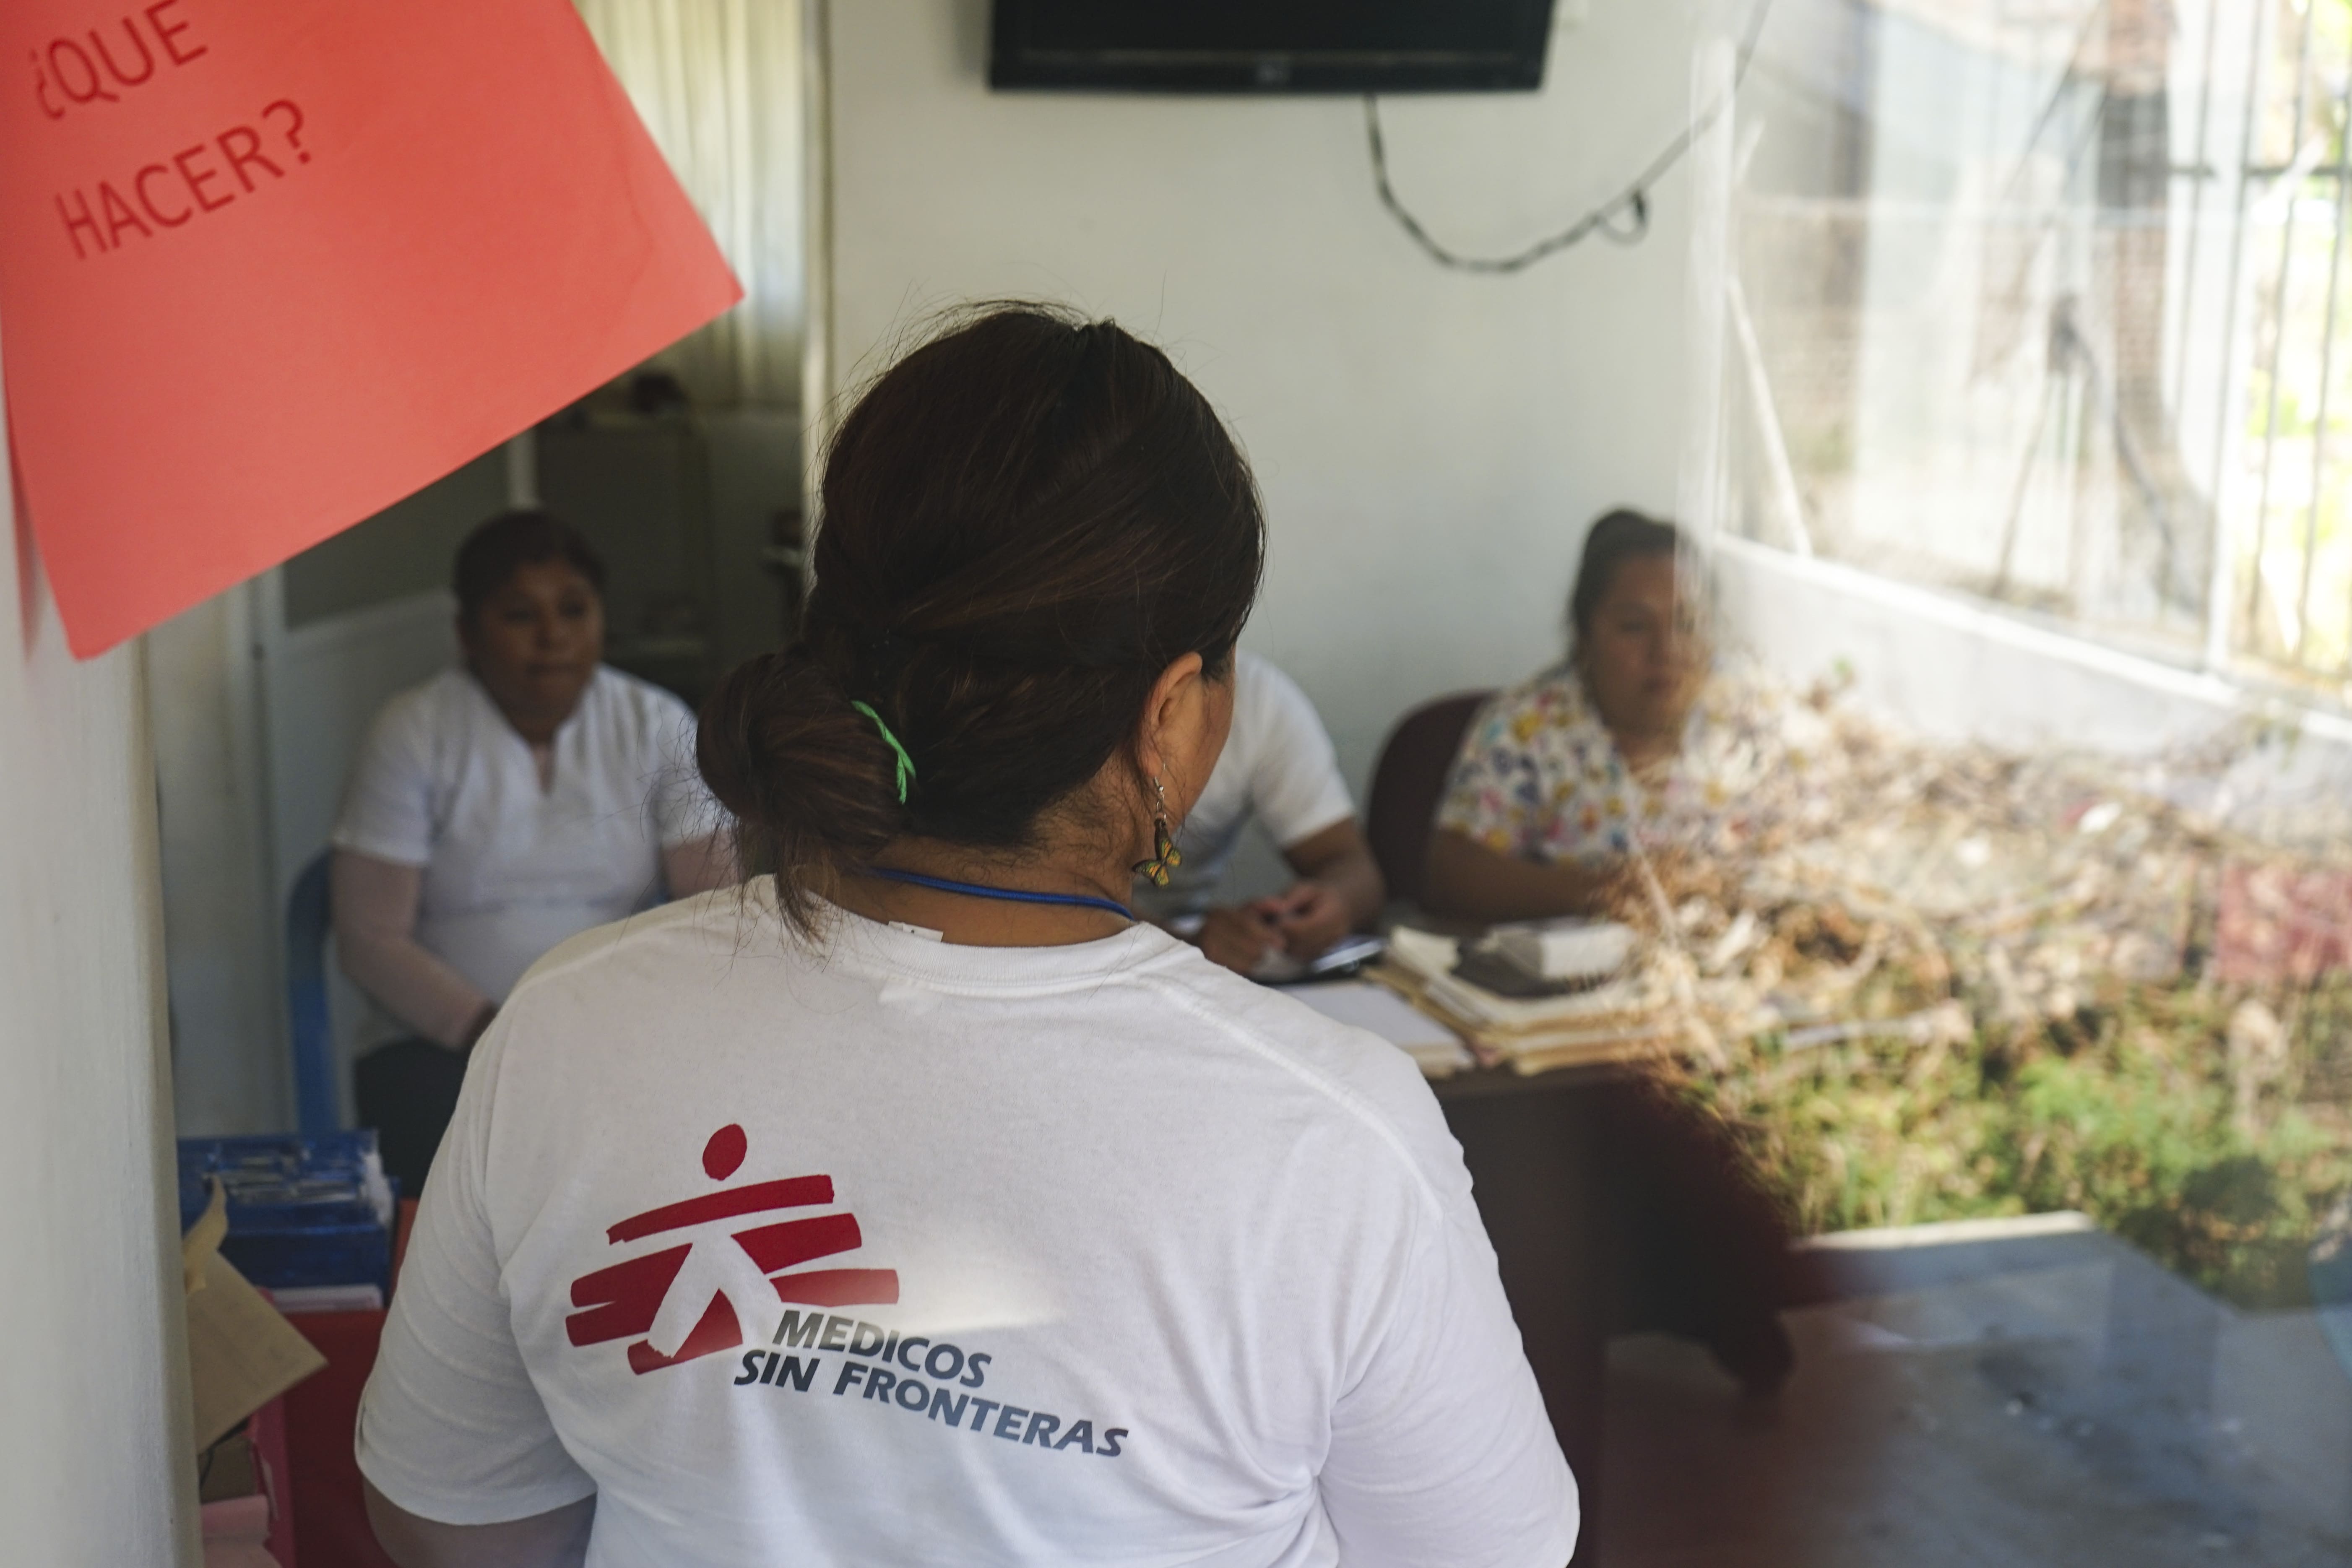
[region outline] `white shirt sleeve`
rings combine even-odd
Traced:
[[[435,836],[432,816],[432,730],[430,703],[413,691],[394,698],[377,715],[354,762],[331,842],[336,847],[403,866],[423,867],[431,860]]]
[[[596,1486],[563,1447],[517,1347],[484,1198],[488,1131],[507,1024],[503,1018],[485,1036],[472,1057],[457,1110],[436,1157],[383,1334],[379,1354],[361,1402],[355,1452],[361,1470],[385,1498],[412,1514],[450,1524],[483,1524],[534,1516],[591,1496]]]
[[[654,738],[652,806],[660,847],[665,850],[706,838],[728,826],[725,815],[702,782],[696,755],[698,725],[692,711],[680,700],[664,691],[650,731]]]
[[[1441,1562],[1465,1568],[1556,1568],[1571,1556],[1579,1530],[1578,1489],[1559,1448],[1500,1283],[1496,1260],[1463,1179],[1460,1192],[1423,1205],[1402,1282],[1362,1375],[1338,1403],[1319,1487],[1349,1568],[1399,1568]]]
[[[1352,801],[1338,765],[1335,749],[1309,699],[1286,673],[1259,659],[1254,671],[1256,734],[1252,748],[1249,802],[1276,845],[1286,848],[1354,815]]]

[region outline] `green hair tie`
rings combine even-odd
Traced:
[[[896,755],[896,786],[898,802],[903,805],[908,802],[909,784],[917,778],[916,767],[908,752],[874,707],[863,701],[853,701],[852,707],[870,720],[880,736]]]

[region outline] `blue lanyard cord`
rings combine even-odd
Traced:
[[[1110,900],[1098,897],[1005,889],[933,877],[884,867],[866,867],[864,875],[954,894],[1013,902],[1091,908],[1113,913],[1133,923],[1139,919],[1129,908]]]

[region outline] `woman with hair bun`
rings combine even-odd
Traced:
[[[526,976],[481,1041],[429,1184],[357,1435],[378,1535],[401,1563],[1460,1563],[1556,1568],[1574,1549],[1577,1496],[1523,1354],[1457,1151],[1409,1057],[1223,970],[1126,908],[1133,876],[1157,881],[1230,725],[1234,649],[1260,579],[1264,528],[1250,471],[1209,405],[1162,354],[1112,325],[1013,306],[985,310],[910,353],[866,391],[831,446],[803,640],[735,670],[702,713],[701,769],[765,877],[563,944]]]

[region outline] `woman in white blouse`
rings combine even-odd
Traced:
[[[370,1021],[377,1044],[356,1064],[354,1089],[361,1123],[378,1129],[388,1172],[415,1194],[457,1100],[467,1055],[513,984],[537,957],[575,932],[733,879],[730,844],[693,772],[694,717],[668,692],[604,665],[603,563],[574,528],[541,511],[511,511],[481,525],[458,550],[454,576],[464,665],[394,698],[376,719],[353,770],[334,835],[332,916],[342,968],[386,1016]]]

